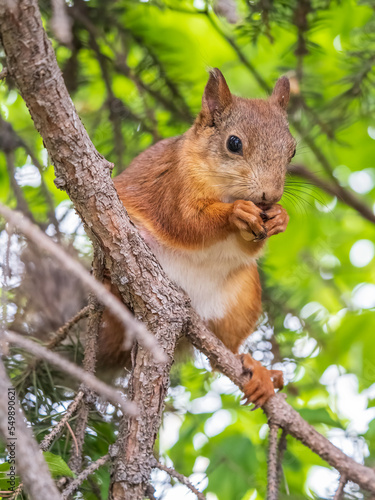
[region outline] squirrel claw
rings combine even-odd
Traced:
[[[267,211],[267,215],[268,219],[266,220],[263,219],[265,228],[269,237],[280,233],[285,231],[288,225],[289,217],[287,212],[281,205],[275,204]]]
[[[245,375],[251,373],[251,377],[249,381],[244,384],[243,388],[245,405],[253,402],[255,406],[254,410],[258,407],[262,407],[274,393],[274,387],[279,388],[282,386],[282,380],[283,382],[282,373],[278,370],[273,370],[271,371],[264,367],[259,362],[255,360],[248,354],[242,354],[240,357],[244,370]]]
[[[256,242],[261,241],[267,238],[267,231],[263,231],[257,235],[256,236],[253,241]]]

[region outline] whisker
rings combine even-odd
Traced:
[[[307,191],[302,188],[298,187],[294,187],[293,189],[289,189],[289,192],[293,193],[293,190],[299,193],[301,193],[312,198],[318,202],[323,205],[325,205],[325,202],[322,196],[318,195],[319,194],[314,191],[312,193],[311,191]]]

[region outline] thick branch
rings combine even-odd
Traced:
[[[370,468],[356,462],[341,451],[303,419],[291,406],[287,404],[283,394],[277,394],[269,400],[263,408],[268,418],[269,422],[282,428],[288,433],[299,440],[335,468],[342,474],[368,491],[375,493],[375,471]],[[240,360],[223,345],[211,332],[204,328],[198,318],[194,317],[191,325],[186,334],[196,348],[205,353],[213,365],[232,380],[241,389],[245,381]]]
[[[77,114],[68,94],[51,45],[43,29],[36,0],[17,0],[0,8],[0,29],[9,70],[27,104],[35,124],[42,137],[55,166],[57,187],[66,189],[92,238],[101,244],[112,279],[118,287],[124,301],[134,312],[136,317],[144,321],[165,350],[169,361],[163,365],[156,364],[152,354],[138,346],[134,354],[134,365],[129,390],[132,399],[140,402],[140,415],[138,419],[129,419],[123,425],[120,437],[120,452],[115,464],[114,481],[111,494],[134,500],[142,498],[149,480],[154,442],[160,425],[164,401],[169,382],[169,373],[177,340],[181,337],[186,308],[186,297],[167,280],[155,258],[130,222],[114,188],[110,175],[111,165],[95,150]]]

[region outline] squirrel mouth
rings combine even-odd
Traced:
[[[257,203],[256,205],[263,210],[266,210],[270,208],[271,206],[270,204],[264,203]]]

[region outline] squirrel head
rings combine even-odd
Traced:
[[[192,128],[195,138],[196,152],[200,157],[199,165],[204,169],[202,173],[215,188],[222,201],[230,202],[239,199],[246,199],[262,205],[270,205],[277,202],[282,197],[287,167],[295,152],[296,142],[289,131],[286,110],[289,99],[290,87],[288,78],[284,76],[277,81],[271,96],[267,99],[246,99],[232,95],[222,73],[216,67],[211,72],[203,94],[201,110]]]

